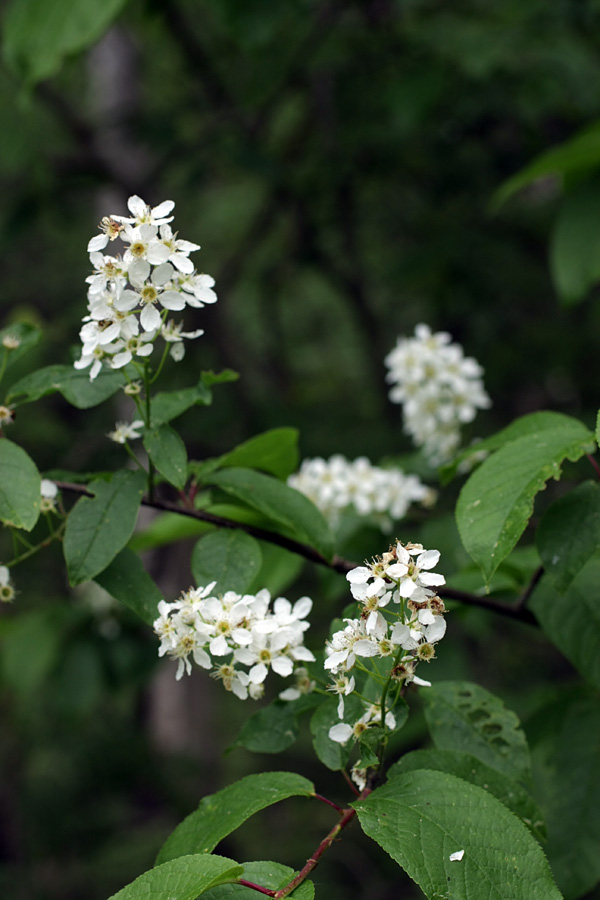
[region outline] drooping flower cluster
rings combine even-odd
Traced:
[[[171,356],[178,361],[184,356],[183,340],[199,337],[204,331],[183,332],[183,323],[167,319],[170,311],[183,311],[186,306],[197,308],[215,302],[214,281],[210,276],[196,272],[188,254],[199,249],[198,245],[178,238],[171,228],[173,201],[165,201],[152,209],[139,197],[133,196],[127,201],[131,217],[111,215],[100,222],[101,233],[90,240],[87,246],[94,272],[86,280],[88,284],[88,311],[79,335],[83,345],[81,358],[75,362],[75,368],[82,369],[90,368],[90,380],[96,378],[104,363],[114,369],[122,368],[137,357],[143,359],[152,353],[156,339],[160,336],[171,345]],[[107,255],[103,252],[109,243],[118,238],[126,245],[123,255]]]
[[[451,342],[451,336],[445,332],[432,333],[428,326],[421,324],[415,328],[415,336],[411,338],[400,337],[395,347],[384,359],[389,371],[386,380],[393,385],[388,395],[392,401],[403,405],[404,428],[418,447],[422,447],[425,455],[432,465],[439,465],[451,459],[459,447],[461,426],[473,420],[478,409],[488,408],[491,403],[482,383],[483,368],[472,358],[464,356],[462,346]]]
[[[376,519],[384,530],[390,530],[392,520],[397,521],[403,518],[413,502],[428,506],[435,502],[435,491],[423,484],[416,475],[406,474],[398,469],[386,469],[373,466],[365,456],[349,462],[342,454],[336,454],[328,460],[321,458],[305,459],[298,472],[288,478],[288,484],[308,497],[323,513],[333,526],[337,525],[342,509],[352,509],[361,516],[370,516]]]
[[[347,576],[353,598],[361,605],[360,618],[345,619],[346,627],[334,633],[327,647],[327,657],[324,666],[334,677],[329,689],[339,695],[338,717],[344,719],[344,698],[354,691],[355,677],[349,674],[356,666],[363,667],[362,660],[391,658],[390,680],[397,685],[413,682],[423,685],[430,685],[414,673],[420,660],[430,661],[435,655],[435,645],[445,634],[444,604],[433,589],[445,583],[444,577],[432,571],[439,561],[439,550],[425,550],[420,544],[398,542],[370,564],[352,569]],[[376,704],[369,707],[358,721],[352,724],[343,722],[330,728],[329,738],[342,744],[352,737],[358,738],[364,729],[381,720],[381,706]],[[384,717],[387,728],[395,727],[393,714],[389,709]]]
[[[271,669],[284,678],[296,673],[302,675],[296,664],[315,660],[314,654],[303,645],[304,633],[310,626],[306,619],[312,607],[312,600],[303,596],[293,605],[282,596],[275,600],[271,609],[271,595],[265,588],[254,595],[241,595],[230,590],[221,596],[212,595],[216,581],[203,588],[191,588],[172,604],[161,600],[158,607],[160,616],[154,621],[154,630],[161,640],[159,653],[179,661],[176,678],[180,679],[185,672],[190,673],[193,661],[202,668],[212,669],[212,676],[241,699],[262,697],[266,676]]]

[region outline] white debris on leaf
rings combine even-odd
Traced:
[[[452,861],[460,861],[464,858],[465,850],[463,849],[453,853],[449,856],[449,860]]]

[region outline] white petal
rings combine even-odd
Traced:
[[[365,657],[372,657],[378,655],[379,651],[377,645],[374,641],[365,639],[356,641],[353,645],[353,651],[356,656]]]
[[[146,305],[141,313],[140,320],[142,326],[145,330],[150,331],[160,327],[161,321],[161,316],[154,306],[150,305]]]
[[[263,663],[259,663],[251,668],[248,674],[251,683],[256,684],[263,683],[268,673],[268,669]]]
[[[151,280],[154,285],[159,287],[163,286],[172,279],[174,272],[173,268],[170,263],[166,262],[157,267],[152,274]]]
[[[363,567],[357,567],[347,573],[346,578],[350,583],[362,583],[367,581],[371,577],[371,573],[370,569]]]
[[[273,670],[282,677],[286,677],[292,674],[293,668],[293,662],[288,656],[280,656],[273,659],[271,665]]]
[[[87,249],[89,253],[97,252],[105,248],[108,243],[109,239],[107,234],[102,233],[95,236],[89,241]]]
[[[353,731],[352,727],[349,724],[341,723],[331,727],[328,733],[329,738],[333,741],[344,745],[352,735]]]
[[[436,550],[429,550],[420,554],[416,562],[417,567],[420,569],[430,569],[436,567],[440,557],[440,552]]]
[[[169,214],[173,209],[175,205],[174,201],[169,200],[165,200],[157,206],[152,209],[152,216],[156,219],[163,218]]]
[[[170,310],[180,310],[184,309],[186,304],[184,296],[180,292],[172,291],[166,291],[159,296],[159,300],[162,306]]]

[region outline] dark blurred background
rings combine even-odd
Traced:
[[[547,248],[562,192],[557,179],[543,178],[492,213],[491,198],[503,182],[548,148],[567,140],[600,117],[600,1],[378,0],[351,2],[236,0],[132,0],[94,47],[67,59],[55,76],[28,88],[4,64],[0,69],[0,326],[23,318],[42,327],[45,339],[15,367],[15,378],[38,366],[72,361],[86,304],[87,244],[103,215],[126,212],[126,198],[135,192],[151,205],[172,198],[180,237],[202,244],[194,263],[215,278],[218,304],[189,314],[186,325],[206,332],[165,375],[171,386],[190,384],[202,369],[232,368],[242,373],[239,383],[217,386],[214,406],[191,411],[179,421],[193,458],[215,455],[271,426],[297,426],[303,456],[367,455],[373,462],[410,452],[398,408],[387,402],[383,359],[400,334],[409,334],[420,321],[450,332],[485,368],[485,385],[495,405],[475,422],[470,436],[489,433],[521,414],[546,407],[594,420],[600,383],[596,352],[600,310],[592,294],[577,305],[560,304],[550,276]],[[68,590],[57,550],[14,572],[19,594],[11,610],[1,610],[0,896],[18,900],[103,900],[149,866],[166,835],[202,796],[236,776],[267,767],[298,769],[341,802],[347,793],[340,778],[324,785],[321,770],[309,760],[307,736],[283,758],[253,757],[241,750],[222,755],[249,709],[201,674],[175,685],[173,666],[157,663],[154,637],[87,587],[75,596]],[[463,609],[458,614],[460,640],[440,651],[436,676],[478,678],[526,715],[549,677],[568,680],[571,670],[532,629]],[[124,456],[104,436],[122,411],[118,400],[82,413],[51,397],[19,411],[11,434],[45,471],[57,467],[84,471],[121,465]],[[278,860],[299,867],[331,825],[328,813],[299,799],[265,814],[220,849],[238,859],[271,857],[275,835]],[[365,849],[356,828],[317,870],[315,881],[333,897],[379,900],[419,897],[382,853]],[[190,580],[185,549],[157,551],[146,563],[167,595],[175,596]],[[452,530],[431,520],[415,524],[423,540],[444,542],[451,568],[465,559]],[[303,588],[319,594],[329,617],[340,591],[339,577],[305,570]],[[381,546],[381,537],[371,534],[342,548],[356,558]],[[404,745],[419,746],[424,729],[417,713]],[[0,542],[0,559],[12,552]]]

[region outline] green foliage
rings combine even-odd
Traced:
[[[26,353],[38,344],[42,336],[42,330],[34,325],[26,322],[18,322],[0,330],[0,372],[4,366],[7,372]],[[3,338],[14,338],[18,340],[19,346],[11,349],[7,348],[2,345]]]
[[[260,570],[262,562],[262,552],[259,544],[255,539],[241,531],[224,529],[204,537],[196,543],[191,555],[191,567],[197,586],[205,586],[213,581],[217,582],[216,590],[220,593],[231,590],[241,594],[246,593]]]
[[[278,753],[287,749],[295,743],[299,734],[299,725],[297,717],[298,709],[298,701],[290,702],[277,700],[253,713],[247,718],[236,739],[234,745],[258,753]]]
[[[178,433],[166,423],[157,427],[145,430],[143,437],[143,443],[150,459],[160,474],[170,483],[179,489],[183,489],[187,480],[187,453],[185,445]]]
[[[218,792],[202,799],[197,810],[191,814],[177,827],[164,844],[157,858],[157,865],[190,854],[211,852],[223,838],[230,834],[255,813],[292,796],[314,797],[314,787],[311,782],[301,776],[287,772],[271,772],[247,776]]]
[[[551,430],[547,428],[509,441],[483,462],[467,481],[460,494],[456,509],[457,522],[463,544],[473,559],[479,566],[487,582],[515,546],[529,522],[535,497],[549,478],[559,479],[562,462],[566,459],[574,461],[594,449],[594,436],[577,420],[562,415]]]
[[[445,772],[460,778],[488,791],[516,815],[529,829],[537,840],[543,840],[547,837],[541,809],[529,792],[519,783],[468,753],[457,751],[437,750],[419,750],[408,753],[404,756],[388,770],[387,777],[391,779],[406,772],[425,769]]]
[[[145,873],[110,898],[110,900],[196,900],[197,896],[217,885],[231,881],[241,876],[243,869],[233,861],[220,856],[196,854],[172,860]]]
[[[551,872],[541,848],[520,820],[487,791],[446,772],[418,770],[400,775],[362,800],[354,804],[362,827],[366,834],[382,846],[422,889],[428,900],[451,897],[455,900],[466,900],[473,896],[473,886],[478,884],[488,900],[560,900],[561,896],[553,881]],[[461,860],[450,861],[450,855],[462,850],[465,854]]]
[[[588,894],[600,879],[600,861],[597,850],[600,839],[600,808],[596,801],[600,787],[600,771],[598,764],[600,749],[600,711],[597,694],[580,690],[568,695],[561,694],[539,711],[531,724],[531,734],[537,789],[547,825],[548,839],[545,849],[558,884],[567,900],[571,900]]]
[[[545,571],[559,593],[564,593],[583,567],[600,548],[600,486],[595,482],[588,481],[579,485],[563,497],[558,498],[545,513],[540,522],[536,535],[536,542]]]
[[[55,74],[67,56],[80,52],[90,46],[101,36],[124,7],[126,0],[106,0],[101,4],[91,6],[87,0],[55,0],[50,4],[42,0],[12,0],[5,14],[3,46],[3,55],[6,64],[28,84],[32,85]]]
[[[554,227],[550,249],[550,260],[552,276],[559,296],[565,304],[573,304],[583,299],[592,285],[596,284],[600,278],[600,265],[598,261],[600,248],[600,229],[598,223],[597,209],[600,198],[600,179],[596,178],[587,179],[570,190],[564,198]]]
[[[298,430],[291,428],[275,428],[249,439],[236,447],[230,452],[219,458],[218,462],[220,467],[238,467],[258,469],[282,479],[286,478],[298,468],[299,459],[298,440]]]
[[[113,597],[129,608],[147,624],[151,626],[158,614],[158,604],[163,597],[162,593],[145,569],[138,555],[127,547],[119,552],[109,565],[94,576],[93,580],[103,588]]]
[[[439,682],[423,692],[427,725],[434,744],[440,750],[457,751],[471,754],[484,763],[514,780],[527,780],[530,775],[530,757],[526,739],[516,715],[505,707],[502,701],[478,685],[464,682]]]
[[[328,525],[320,511],[303,495],[275,479],[256,471],[242,468],[232,468],[209,475],[205,482],[216,487],[270,519],[277,530],[311,546],[326,559],[330,559],[333,554],[333,538]]]
[[[61,393],[68,402],[80,409],[88,409],[100,404],[113,395],[127,382],[122,372],[106,370],[101,371],[95,380],[91,381],[87,371],[75,370],[72,366],[62,365],[52,365],[36,371],[24,377],[12,385],[6,401],[16,406],[35,401],[56,392]]]
[[[243,863],[243,879],[273,890],[281,889],[288,884],[296,873],[290,867],[273,862],[257,861],[255,862]],[[211,889],[205,893],[205,900],[245,900],[256,900],[257,892],[253,889],[237,884],[226,884]],[[314,900],[315,890],[313,882],[306,880],[299,885],[289,896],[293,900]]]
[[[100,479],[90,482],[88,489],[94,496],[80,498],[69,515],[66,526],[63,546],[70,584],[75,585],[91,579],[103,571],[123,548],[132,535],[145,485],[145,475],[138,471],[121,470],[115,473],[108,481]]]
[[[565,591],[557,592],[551,578],[545,576],[535,590],[530,605],[545,634],[576,668],[584,678],[596,687],[600,687],[600,657],[598,653],[598,642],[600,634],[600,596],[598,592],[598,580],[600,576],[600,555],[595,554],[582,568]]]
[[[29,531],[36,525],[40,511],[40,492],[41,478],[36,466],[26,452],[16,444],[3,438],[0,442],[0,519],[4,524]]]

